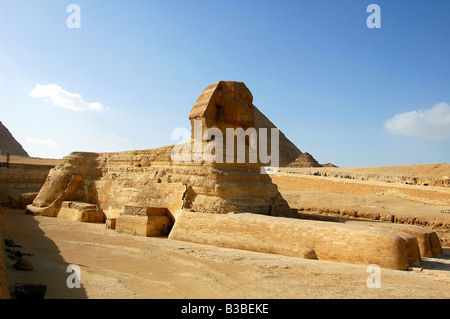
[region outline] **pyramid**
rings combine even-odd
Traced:
[[[3,124],[4,123],[0,122],[0,153],[5,155],[9,153],[10,155],[14,155],[23,156],[29,157],[29,155],[17,141],[10,132]]]
[[[323,167],[323,165],[319,164],[312,155],[306,152],[300,155],[293,161],[288,164],[287,167],[301,168],[304,167]]]
[[[279,167],[322,167],[314,158],[311,154],[301,152],[279,129]],[[278,128],[255,106],[254,117],[254,123],[256,129],[263,128],[267,128],[269,132],[270,128]],[[270,140],[270,134],[268,139]]]

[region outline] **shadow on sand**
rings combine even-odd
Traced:
[[[15,298],[14,292],[16,283],[33,284],[44,284],[47,286],[45,299],[87,299],[87,294],[81,282],[81,288],[69,288],[67,284],[68,278],[70,283],[74,283],[74,271],[66,272],[69,264],[63,259],[57,246],[54,242],[45,236],[45,234],[39,226],[39,222],[31,215],[27,215],[24,210],[15,210],[6,208],[2,208],[3,212],[3,218],[4,238],[13,240],[15,244],[22,246],[20,247],[4,247],[13,250],[19,250],[23,253],[32,255],[30,256],[25,255],[24,258],[32,263],[34,270],[30,271],[18,270],[14,268],[15,261],[7,256],[11,253],[5,252],[5,261],[11,298]]]
[[[423,258],[420,267],[424,270],[441,271],[448,272],[449,277],[450,275],[450,248],[443,248],[444,254],[444,255],[438,258]]]

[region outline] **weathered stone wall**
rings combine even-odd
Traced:
[[[1,207],[0,208],[0,299],[9,299],[10,295],[7,276],[5,264],[5,256],[4,252],[5,252],[3,231],[4,232],[2,215],[3,213]]]
[[[24,208],[24,199],[22,199],[22,193],[30,193],[39,192],[39,191],[44,183],[50,170],[54,165],[55,161],[48,164],[38,163],[20,163],[20,158],[15,158],[14,162],[10,163],[8,168],[4,164],[0,169],[0,203],[4,205],[10,206],[13,208]]]

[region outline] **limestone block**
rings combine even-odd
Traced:
[[[170,231],[173,224],[172,220],[168,215],[167,208],[143,206],[136,206],[126,205],[123,213],[116,219],[116,231],[124,233],[149,237],[166,236]]]
[[[268,216],[253,214],[235,214],[219,215],[188,212],[183,211],[178,214],[176,222],[169,236],[170,239],[187,241],[224,247],[305,258],[362,264],[376,264],[384,268],[406,270],[411,263],[417,264],[418,243],[414,236],[388,229],[348,224],[335,223]]]
[[[116,222],[117,218],[107,218],[106,222],[105,224],[107,229],[116,229]]]
[[[105,223],[105,216],[103,212],[99,210],[98,206],[93,204],[85,203],[70,201],[63,201],[60,209],[57,215],[58,218],[69,220],[82,222],[101,223]]]
[[[155,216],[167,216],[168,212],[167,208],[163,207],[140,206],[137,205],[125,205],[123,214],[125,215],[142,216],[146,217]]]

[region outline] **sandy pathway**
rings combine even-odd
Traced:
[[[7,269],[10,288],[16,282],[43,283],[48,285],[46,298],[206,298],[415,298],[450,298],[450,255],[440,259],[425,259],[423,272],[407,271],[381,270],[381,288],[368,288],[366,282],[369,275],[367,267],[333,262],[309,260],[220,248],[170,240],[166,238],[148,238],[122,234],[106,229],[104,225],[73,222],[54,218],[26,215],[20,210],[4,209],[5,236],[22,245],[21,251],[33,253],[29,258],[36,270],[28,272],[14,270],[12,260],[7,258]],[[65,271],[69,264],[80,265],[82,288],[69,289],[65,281],[71,273]]]

